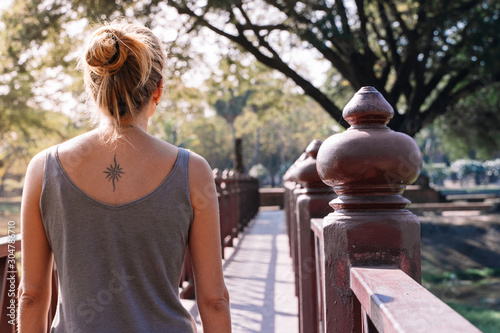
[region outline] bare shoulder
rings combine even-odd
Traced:
[[[54,147],[50,147],[40,152],[33,157],[30,162],[27,169],[24,184],[23,197],[23,201],[25,196],[24,194],[29,195],[38,195],[42,192],[43,176],[44,170],[46,157],[48,153]]]
[[[189,167],[189,182],[192,196],[196,193],[204,193],[204,195],[213,194],[215,191],[215,185],[212,170],[208,162],[201,156],[193,152],[190,152]]]
[[[46,157],[48,153],[52,148],[53,150],[53,146],[52,146],[36,154],[31,160],[28,166],[26,176],[31,178],[34,177],[43,176],[43,172],[45,164]]]
[[[165,154],[170,157],[175,156],[173,157],[177,156],[178,152],[178,147],[170,143],[160,139],[152,135],[148,135],[148,139],[152,141],[147,145],[151,148],[152,146],[159,153]]]
[[[199,180],[206,179],[213,179],[212,170],[208,162],[201,156],[191,151],[190,150],[189,169],[190,179],[192,177]]]
[[[94,151],[98,142],[98,130],[93,130],[88,132],[87,132],[74,137],[60,144],[58,148],[58,154],[62,155],[70,153],[75,154],[82,154],[82,152],[89,152]]]

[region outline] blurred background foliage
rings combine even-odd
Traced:
[[[166,2],[155,0],[91,0],[18,0],[6,2],[0,18],[0,194],[19,195],[26,164],[36,152],[93,128],[87,117],[88,109],[82,87],[82,76],[76,69],[76,60],[83,48],[84,39],[96,23],[121,18],[137,21],[150,27],[164,41],[169,57],[166,73],[166,93],[150,125],[151,133],[174,144],[190,149],[206,157],[213,168],[232,168],[234,138],[243,138],[244,168],[259,177],[264,186],[278,184],[282,175],[312,139],[323,140],[334,133],[344,130],[324,107],[290,75],[258,60],[243,47],[204,29],[202,24],[193,24],[193,15],[180,13]],[[491,54],[498,46],[487,31],[476,31],[471,32],[475,45],[483,38],[493,51],[473,50],[474,56],[481,58],[491,75],[484,77],[476,70],[477,80],[483,80],[476,90],[446,107],[446,112],[422,128],[415,137],[425,156],[425,171],[437,185],[443,177],[467,177],[480,171],[455,171],[454,161],[467,160],[464,165],[481,163],[484,176],[475,177],[479,183],[494,179],[500,145],[498,84],[494,82],[495,67],[499,60]],[[312,18],[307,10],[311,4],[306,3],[301,10],[285,20],[287,34],[272,40],[280,53],[273,56],[275,61],[294,63],[293,68],[335,105],[344,106],[355,91],[352,77],[346,76],[345,70],[355,71],[359,61],[352,61],[349,69],[326,65],[316,53],[306,53],[315,47],[304,42],[298,23],[302,17]],[[337,45],[350,55],[359,55],[376,41],[381,44],[389,36],[375,36],[376,26],[389,32],[387,24],[379,19],[389,8],[377,9],[376,2],[365,1],[364,11],[377,11],[377,18],[369,22],[374,27],[368,36],[357,35],[360,27],[351,22],[350,35],[340,29],[338,33],[353,39],[351,44]],[[498,20],[499,8],[492,1],[474,1],[472,8],[467,1],[459,1],[473,26],[495,26],[490,20]],[[450,47],[462,38],[459,31],[450,32],[448,41],[438,38],[445,53],[437,58],[462,64],[479,62],[463,52],[465,46]],[[396,33],[404,35],[399,26],[406,20],[411,28],[416,27],[410,15],[425,5],[416,0],[404,5],[402,1],[391,1],[403,15],[386,17]],[[215,20],[224,25],[228,22],[228,10],[236,10],[243,2],[209,2],[197,12],[204,15],[213,11]],[[269,19],[264,9],[277,4],[266,1],[255,1],[256,18]],[[381,57],[373,70],[381,71],[385,60],[382,47],[375,56]],[[453,17],[445,25],[451,29],[466,18]],[[387,73],[387,84],[393,85],[399,74],[395,71]],[[404,43],[399,40],[398,51],[403,58],[407,53]],[[415,73],[408,77],[409,84],[417,84]],[[482,6],[487,6],[481,16],[474,11]],[[473,170],[463,165],[460,170]],[[352,15],[352,8],[347,8],[348,15]],[[299,29],[295,36],[290,29]],[[335,15],[346,16],[340,10]],[[302,61],[291,61],[295,57]],[[436,90],[444,88],[438,84]]]

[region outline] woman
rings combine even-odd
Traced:
[[[51,273],[54,260],[58,272],[59,296],[57,311],[52,326],[51,332],[196,332],[196,327],[192,318],[179,302],[178,287],[186,246],[189,245],[195,276],[196,297],[204,332],[230,332],[229,298],[222,274],[217,198],[211,169],[202,157],[174,146],[147,134],[148,119],[152,117],[162,95],[165,56],[159,39],[148,28],[119,22],[101,26],[92,34],[79,65],[83,71],[87,94],[95,103],[100,126],[96,129],[57,146],[45,150],[34,157],[27,170],[21,210],[22,245],[22,279],[19,292],[19,328],[21,333],[45,332],[51,292]]]

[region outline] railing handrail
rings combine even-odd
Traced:
[[[311,229],[317,238],[322,239],[323,237],[323,219],[321,218],[312,218],[310,221]]]
[[[445,333],[449,332],[476,333],[480,332],[477,328],[401,270],[393,267],[351,267],[350,272],[350,286],[365,312],[379,332],[438,332]]]

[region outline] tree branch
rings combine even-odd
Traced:
[[[381,0],[377,0],[379,15],[386,33],[384,40],[388,43],[389,48],[391,52],[393,62],[396,69],[401,65],[401,59],[398,52],[396,42],[393,31],[388,18],[386,14]]]
[[[275,30],[288,31],[290,30],[290,28],[284,24],[268,25],[264,25],[244,24],[240,24],[241,27],[245,30],[262,31],[266,31],[270,32]]]
[[[482,85],[481,80],[474,80],[454,92],[453,89],[469,75],[469,69],[464,68],[451,78],[448,81],[446,85],[435,98],[433,103],[424,111],[421,114],[423,123],[430,124],[437,116],[446,112],[446,106],[451,105],[467,94],[475,90]]]
[[[342,29],[344,33],[351,35],[351,30],[349,26],[348,21],[346,10],[343,3],[343,0],[335,0],[335,3],[338,9],[338,12],[340,16],[342,24]]]
[[[395,17],[403,31],[404,34],[408,36],[412,33],[412,30],[409,29],[407,25],[405,20],[402,18],[401,14],[397,9],[393,1],[391,0],[389,1],[387,1],[387,3],[390,9],[392,14]]]
[[[326,95],[292,69],[285,63],[281,59],[274,51],[274,57],[272,58],[265,55],[246,38],[242,33],[242,27],[237,25],[237,29],[239,29],[240,34],[235,36],[224,31],[212,25],[202,17],[195,14],[192,10],[187,7],[181,7],[176,4],[175,8],[182,14],[186,14],[193,18],[197,23],[234,42],[240,45],[254,56],[255,56],[257,60],[271,68],[278,70],[286,76],[290,78],[299,86],[303,89],[305,93],[311,97],[317,102],[336,120],[340,123],[343,119],[342,116],[342,112]]]

